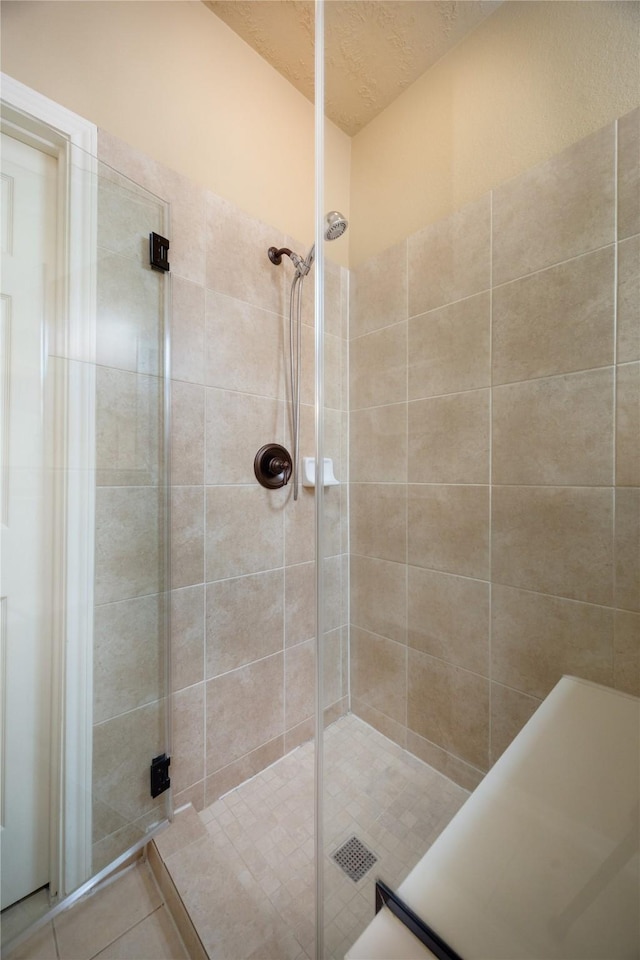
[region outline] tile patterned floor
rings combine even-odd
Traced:
[[[187,960],[187,953],[147,863],[142,860],[122,871],[91,894],[47,924],[13,952],[7,960],[126,960]]]
[[[197,815],[191,806],[177,816],[173,825],[156,839],[157,846],[211,960],[313,960],[315,949],[314,861],[314,744],[307,743]],[[395,887],[422,856],[467,797],[467,792],[402,750],[353,715],[347,715],[327,729],[325,739],[325,860],[325,958],[341,958],[373,916],[375,878],[379,876]],[[46,926],[7,960],[182,960],[188,956],[147,863],[139,862]],[[330,857],[354,833],[377,856],[377,862],[358,883],[349,879]]]
[[[314,765],[313,743],[307,743],[196,815],[192,809],[178,816],[173,826],[156,842],[211,960],[311,960],[314,956],[314,818],[313,795]],[[393,887],[400,883],[464,802],[469,793],[401,749],[354,716],[346,715],[327,729],[325,739],[325,830],[325,957],[340,959],[373,916],[375,878],[379,876]],[[354,833],[378,857],[376,864],[355,884],[330,857]]]

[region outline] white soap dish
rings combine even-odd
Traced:
[[[316,462],[314,457],[303,457],[302,484],[306,487],[315,487]],[[339,485],[340,481],[335,478],[332,458],[324,458],[323,479],[323,486],[328,486]]]

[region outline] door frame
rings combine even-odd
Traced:
[[[55,314],[47,324],[48,356],[57,360],[47,363],[45,382],[46,407],[52,415],[50,448],[45,453],[48,474],[47,491],[53,578],[51,603],[52,619],[52,712],[50,893],[52,901],[62,899],[91,877],[92,849],[92,760],[95,505],[95,391],[97,199],[97,126],[3,73],[0,78],[2,120],[5,131],[57,158],[58,165],[57,281]]]

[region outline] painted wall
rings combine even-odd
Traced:
[[[242,210],[308,245],[313,240],[314,166],[314,132],[313,105],[197,0],[102,2],[7,2],[2,3],[2,71],[81,115],[194,182],[235,203]],[[350,139],[329,122],[326,129],[327,205],[349,214]],[[328,252],[346,263],[347,244]]]
[[[640,5],[636,2],[518,2],[506,2],[463,42],[418,80],[388,108],[352,139],[350,266],[355,266],[411,233],[474,200],[501,183],[549,157],[640,104],[638,45],[640,34]]]

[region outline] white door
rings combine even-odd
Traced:
[[[51,303],[55,263],[57,162],[50,155],[2,134],[2,190],[1,223],[2,236],[0,398],[0,508],[2,515],[0,586],[2,656],[0,662],[1,775],[0,790],[1,903],[2,909],[49,882],[51,667],[51,575],[48,544],[44,452],[47,412],[44,402],[44,378],[46,367],[46,322]]]

